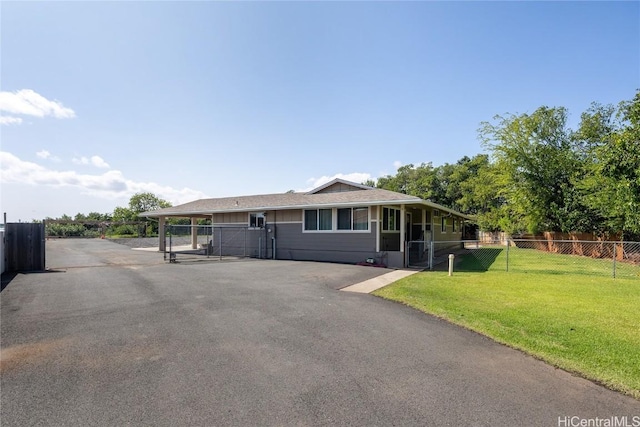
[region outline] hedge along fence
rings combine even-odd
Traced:
[[[616,260],[629,262],[635,264],[640,264],[640,243],[636,242],[627,242],[621,241],[614,236],[607,238],[600,237],[587,233],[566,233],[546,232],[541,235],[524,235],[517,239],[511,240],[516,247],[523,248],[531,248],[543,251],[562,254],[584,256],[593,258],[610,259],[614,259],[614,251]]]
[[[143,237],[149,234],[149,224],[143,221],[116,222],[108,221],[85,221],[63,220],[45,220],[45,230],[47,238],[55,237],[60,238],[97,238],[109,236],[120,236]]]

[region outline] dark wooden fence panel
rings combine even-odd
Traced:
[[[44,223],[6,223],[5,229],[6,271],[20,271],[24,272],[45,270],[45,228]]]

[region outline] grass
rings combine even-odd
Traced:
[[[463,255],[452,278],[439,271],[418,273],[375,292],[378,296],[400,302],[478,332],[504,344],[523,351],[556,366],[602,384],[610,388],[640,399],[640,284],[637,267],[627,267],[626,274],[615,279],[611,277],[611,261],[604,267],[599,265],[601,260],[590,260],[589,267],[584,266],[584,257],[550,254],[533,250],[509,251],[509,273],[503,268],[506,264],[506,251],[493,248],[489,257]]]

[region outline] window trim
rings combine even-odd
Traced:
[[[251,229],[261,229],[265,227],[266,223],[266,216],[264,212],[249,212],[248,215],[248,228]],[[255,215],[256,219],[256,225],[252,225],[252,221],[251,220],[253,215]],[[259,225],[259,221],[257,221],[261,218],[262,220],[262,226]]]
[[[302,208],[302,232],[305,233],[372,233],[371,220],[371,206],[353,206],[351,207],[314,208]],[[310,230],[306,229],[306,211],[315,211],[317,212],[316,216],[317,226],[319,226],[319,219],[320,217],[319,210],[331,210],[331,229],[324,230],[314,229]],[[353,213],[355,209],[367,209],[367,220],[366,224],[367,228],[363,230],[358,230],[353,228],[354,224],[354,215]],[[338,209],[350,209],[350,229],[338,229]]]
[[[308,233],[322,233],[333,232],[335,225],[335,215],[332,208],[317,208],[315,209],[303,209],[303,219],[302,226],[303,232]],[[320,229],[321,220],[321,216],[320,211],[327,211],[327,210],[331,211],[331,229]],[[307,229],[307,218],[306,211],[316,211],[316,223],[314,229]]]
[[[447,217],[445,216],[441,216],[441,233],[447,233],[447,225],[448,227],[447,221]]]
[[[381,222],[383,227],[380,227],[381,232],[388,233],[400,233],[400,225],[401,209],[395,207],[387,206],[382,206],[382,218]],[[390,215],[387,216],[387,221],[385,221],[385,210],[389,211],[394,210],[394,217],[393,221],[394,223],[394,229],[389,229],[389,223]]]

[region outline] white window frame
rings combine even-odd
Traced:
[[[249,212],[248,215],[248,228],[253,229],[259,229],[264,228],[264,227],[266,223],[266,216],[264,212]],[[255,221],[255,225],[252,225],[252,216],[255,216],[256,220]],[[260,221],[258,220],[262,219],[262,225],[259,225]]]
[[[457,230],[457,226],[456,228],[457,219],[456,218],[452,218],[452,231],[454,234]]]
[[[302,209],[302,232],[305,233],[371,233],[371,209],[367,206],[355,206],[353,207],[314,208],[308,208]],[[367,228],[363,230],[358,230],[354,229],[354,209],[367,209],[367,220],[366,224]],[[350,224],[350,229],[338,229],[338,209],[350,209],[351,213]],[[321,230],[317,229],[319,225],[320,216],[319,211],[324,209],[331,210],[332,218],[331,225],[331,229],[327,230]],[[316,211],[316,229],[312,230],[306,230],[306,211]]]
[[[336,227],[335,232],[369,232],[370,226],[370,209],[365,206],[357,206],[353,207],[347,207],[335,208],[336,219],[335,224]],[[355,229],[355,210],[362,210],[366,208],[367,214],[366,223],[366,229]],[[349,228],[348,229],[344,228],[342,229],[338,228],[338,211],[347,209],[350,211],[350,215]]]
[[[335,215],[332,208],[317,208],[313,209],[303,209],[303,219],[302,228],[304,233],[325,233],[332,232],[335,228]],[[324,211],[327,210],[331,211],[331,229],[320,229],[320,211]],[[316,211],[316,222],[315,229],[307,230],[306,227],[306,220],[307,222],[306,213],[308,211]]]
[[[442,216],[441,219],[441,233],[447,233],[447,218],[446,216]]]
[[[386,206],[382,208],[382,218],[379,220],[382,224],[381,231],[387,233],[400,233],[400,225],[401,209],[394,207],[388,207]],[[384,220],[385,216],[385,210],[394,210],[394,223],[393,229],[389,229],[389,222]],[[388,214],[388,219],[390,216]]]
[[[440,217],[441,215],[440,216],[440,211],[438,209],[434,209],[433,212],[434,219],[436,217]]]

